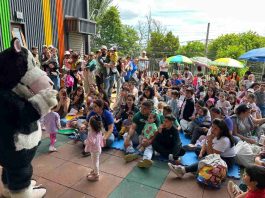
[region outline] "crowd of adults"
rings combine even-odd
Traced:
[[[170,159],[169,167],[178,177],[182,177],[186,172],[195,172],[198,168],[198,164],[184,167],[176,164],[180,156],[184,155],[186,150],[195,150],[199,159],[210,154],[219,154],[230,168],[234,163],[235,151],[235,145],[241,140],[249,143],[259,145],[261,136],[265,133],[265,81],[255,81],[255,76],[249,71],[242,77],[238,76],[236,72],[230,73],[226,69],[222,69],[218,75],[206,75],[201,73],[199,68],[195,76],[188,67],[170,74],[168,70],[170,66],[166,60],[166,55],[159,63],[159,72],[152,71],[151,77],[146,71],[149,61],[144,50],[139,57],[119,57],[116,47],[109,48],[102,46],[100,50],[81,57],[78,53],[71,50],[65,52],[63,66],[59,66],[57,51],[53,46],[44,46],[39,62],[36,48],[32,49],[37,64],[47,73],[54,83],[54,88],[59,91],[57,111],[62,119],[70,112],[75,111],[83,115],[79,118],[84,120],[78,126],[80,134],[85,133],[87,136],[87,130],[80,130],[86,126],[91,116],[96,115],[101,116],[104,128],[104,138],[105,146],[109,147],[116,138],[123,138],[125,149],[124,161],[129,162],[140,157],[139,153],[143,153],[143,158],[137,163],[139,167],[148,168],[152,166],[152,157],[157,154]],[[190,144],[183,148],[179,135],[180,131],[191,138]],[[60,76],[65,85],[60,87]],[[115,86],[116,97],[112,97]],[[265,165],[263,160],[260,165]]]

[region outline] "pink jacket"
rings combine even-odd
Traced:
[[[103,137],[102,132],[97,133],[93,131],[91,131],[88,135],[87,139],[85,141],[85,152],[101,152],[102,149],[101,149],[104,145]]]

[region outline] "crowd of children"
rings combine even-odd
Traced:
[[[229,167],[233,165],[236,153],[234,149],[238,141],[255,136],[255,140],[249,142],[258,145],[265,134],[265,82],[257,82],[253,74],[247,72],[241,80],[234,72],[231,76],[223,70],[221,75],[204,75],[199,72],[194,76],[188,67],[177,71],[170,76],[167,69],[168,65],[162,59],[160,76],[156,73],[149,77],[145,71],[137,69],[141,61],[149,60],[143,52],[141,57],[134,59],[126,58],[118,58],[117,48],[112,48],[107,53],[104,45],[97,53],[91,53],[85,62],[79,65],[79,61],[75,58],[75,53],[66,53],[66,59],[64,68],[68,68],[64,79],[66,87],[61,87],[58,95],[59,107],[44,117],[43,122],[51,137],[50,151],[55,151],[56,133],[60,127],[59,118],[64,126],[63,117],[73,109],[80,115],[81,124],[77,125],[77,121],[71,124],[80,131],[79,137],[84,143],[85,147],[84,153],[91,155],[93,169],[86,178],[91,181],[99,181],[99,160],[102,147],[108,147],[113,142],[115,138],[124,139],[125,154],[124,158],[127,163],[143,156],[136,166],[142,168],[148,168],[152,166],[152,157],[156,155],[170,160],[169,167],[178,177],[182,177],[186,172],[197,171],[199,164],[186,167],[180,165],[180,157],[184,155],[187,150],[195,150],[199,159],[210,154],[219,154]],[[230,182],[229,188],[232,197],[254,197],[254,193],[264,195],[264,179],[259,179],[265,177],[264,170],[265,164],[264,151],[254,160],[252,168],[247,168],[243,180],[248,187],[248,191],[244,193],[238,190],[236,186]],[[192,139],[191,144],[183,148],[179,133],[183,133]],[[116,84],[116,93],[115,102],[111,96],[113,85],[111,80],[113,74]],[[253,127],[251,137],[243,133],[249,126]],[[86,138],[80,138],[83,132]],[[89,75],[81,75],[87,71]],[[265,146],[263,141],[260,146]]]

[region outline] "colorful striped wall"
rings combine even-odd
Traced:
[[[51,13],[50,0],[42,0],[43,12],[44,31],[45,38],[45,42],[44,44],[48,45],[52,45],[53,43],[52,34],[52,30]]]
[[[10,45],[11,36],[10,29],[10,13],[9,0],[0,0],[0,24],[1,26],[2,46],[0,46],[0,51],[2,47],[2,50],[8,48]]]

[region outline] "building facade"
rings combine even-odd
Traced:
[[[52,45],[59,49],[59,58],[62,59],[65,50],[70,49],[70,48],[81,53],[79,54],[87,53],[89,48],[89,42],[88,35],[95,35],[96,31],[96,23],[89,20],[89,0],[0,0],[0,52],[10,46],[10,40],[14,37],[18,37],[23,45],[29,49],[33,46],[37,46],[41,50],[41,45]]]

